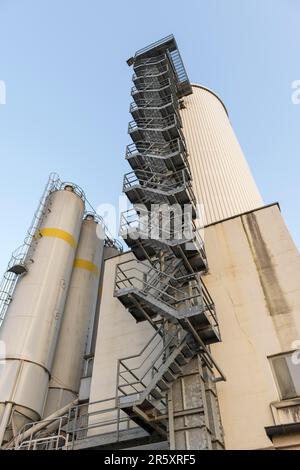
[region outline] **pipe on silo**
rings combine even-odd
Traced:
[[[47,416],[71,401],[78,395],[84,359],[84,355],[89,352],[97,300],[100,274],[103,258],[104,238],[98,238],[97,222],[92,215],[87,215],[83,222],[69,289],[53,365],[47,400],[43,416]]]
[[[28,266],[28,272],[20,278],[16,286],[13,297],[0,331],[0,341],[4,341],[6,350],[4,363],[0,370],[0,417],[7,403],[12,403],[12,409],[7,424],[13,419],[15,429],[20,429],[27,421],[35,421],[41,417],[46,397],[53,359],[73,266],[84,210],[84,203],[82,199],[73,189],[70,184],[61,189],[50,193],[39,231],[36,235],[31,254],[31,262]],[[7,431],[4,441],[11,437]]]

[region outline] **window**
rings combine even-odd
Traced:
[[[298,397],[300,396],[300,366],[299,361],[294,359],[293,352],[289,352],[270,357],[269,358],[272,368],[273,372],[279,391],[280,395],[282,399],[288,399]]]

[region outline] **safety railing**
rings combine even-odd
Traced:
[[[133,69],[136,76],[142,75],[145,73],[145,69],[150,70],[155,70],[168,64],[169,60],[168,54],[164,53],[163,54],[155,56],[156,57],[149,57],[137,58],[134,63]]]
[[[186,159],[186,148],[184,142],[180,139],[176,139],[166,142],[147,142],[143,141],[137,142],[127,145],[126,150],[126,159],[139,155],[143,155],[151,157],[151,156],[163,158],[170,158],[174,155],[179,153],[184,155]]]
[[[189,202],[185,202],[185,205],[191,204],[193,216],[196,212],[196,199],[192,187],[190,171],[186,168],[176,172],[156,173],[149,171],[138,169],[133,172],[130,172],[124,175],[123,184],[123,193],[130,189],[139,187],[143,190],[154,190],[159,193],[164,197],[169,196],[174,196],[176,201],[177,193],[184,191],[186,192]]]
[[[64,415],[51,420],[47,419],[24,425],[16,439],[15,450],[71,450],[82,441],[90,437],[98,437],[100,444],[102,436],[107,444],[107,435],[111,440],[111,444],[119,442],[128,431],[137,427],[137,426],[129,417],[116,406],[116,395],[112,397],[73,406]],[[43,427],[43,430],[35,432],[35,423]],[[32,429],[32,433],[27,438],[29,429]]]
[[[138,50],[135,55],[135,60],[136,60],[141,56],[150,51],[152,52],[162,46],[164,46],[170,42],[174,42],[175,44],[175,40],[173,34],[171,34],[159,40],[154,42],[147,46]],[[139,60],[143,60],[143,58],[142,58]],[[156,54],[155,57],[157,57]]]
[[[51,450],[60,450],[63,448],[67,448],[68,444],[68,436],[60,435],[52,435],[54,436],[44,437],[28,440],[23,441],[20,445],[15,447],[15,450],[28,450],[32,451]]]
[[[173,81],[168,78],[164,80],[160,81],[152,79],[149,83],[143,84],[139,84],[139,86],[132,86],[131,91],[131,95],[134,97],[135,94],[140,93],[145,94],[143,93],[152,92],[157,95],[160,92],[166,92],[167,95],[173,95],[175,98],[177,92]]]
[[[128,132],[130,133],[138,129],[145,129],[150,130],[148,129],[159,130],[165,130],[171,127],[181,127],[181,122],[175,114],[162,118],[157,116],[153,117],[143,118],[138,118],[134,120],[129,122],[128,128]]]
[[[128,356],[118,360],[117,371],[117,383],[116,406],[124,405],[130,400],[134,399],[138,401],[145,398],[145,391],[147,394],[147,388],[155,376],[159,373],[171,351],[176,347],[178,348],[186,338],[186,334],[179,325],[175,326],[172,330],[166,330],[164,323],[154,334],[149,340],[138,354]],[[165,398],[158,401],[166,408],[167,404]]]
[[[63,415],[51,419],[47,418],[43,420],[35,422],[29,422],[23,425],[18,434],[14,439],[14,450],[57,450],[63,447],[68,440],[68,434],[63,430],[68,418],[68,411]],[[40,431],[36,431],[36,424],[39,424]],[[50,431],[50,426],[54,428]]]
[[[115,278],[115,295],[120,289],[129,288],[136,288],[147,295],[149,294],[160,300],[168,306],[179,309],[185,306],[185,302],[189,302],[192,300],[195,304],[203,305],[202,296],[202,281],[198,278],[196,274],[191,274],[179,277],[174,277],[163,272],[144,262],[136,260],[131,260],[117,264]],[[193,291],[191,294],[188,288],[179,287],[187,285],[193,281]],[[167,293],[164,288],[168,289]],[[209,308],[209,304],[205,307]]]
[[[14,273],[10,272],[6,272],[3,277],[1,282],[0,289],[0,327],[4,319],[7,309],[12,299],[13,294],[17,280],[18,276]]]
[[[145,76],[145,75],[137,77],[133,80],[135,87],[140,90],[148,89],[148,85],[149,85],[156,88],[161,86],[162,85],[166,84],[166,81],[170,78],[173,71],[167,70],[165,71],[160,73],[159,74],[157,70],[156,73],[152,73],[151,75]],[[175,86],[174,89],[176,89]]]
[[[163,191],[171,191],[179,187],[184,187],[191,186],[191,177],[190,172],[186,169],[175,172],[157,173],[139,169],[135,170],[136,171],[129,172],[124,175],[123,184],[123,191],[125,191],[133,186],[140,184],[141,186],[157,188],[158,187]]]
[[[160,204],[154,205],[153,210],[148,210],[142,203],[139,208],[138,206],[121,213],[120,222],[120,233],[123,238],[137,238],[161,241],[166,243],[173,242],[180,244],[195,241],[199,250],[204,250],[204,243],[192,217],[192,206],[187,206],[184,213],[181,209],[181,206],[177,204],[169,205]],[[131,233],[134,228],[135,234]]]
[[[192,92],[191,86],[180,54],[173,36],[171,35],[159,42],[159,44],[154,43],[136,54],[134,60],[134,69],[136,73],[139,73],[139,68],[147,67],[151,67],[151,65],[166,60],[170,61],[175,75],[178,89],[181,95],[186,95]],[[147,57],[147,54],[151,49],[151,57]],[[164,53],[159,54],[162,49],[165,49]],[[158,53],[155,57],[155,49]]]
[[[84,404],[77,405],[70,409],[65,429],[69,436],[69,440],[68,449],[71,450],[74,448],[75,444],[87,438],[96,436],[99,438],[106,435],[112,436],[111,437],[112,442],[118,442],[121,431],[125,432],[132,428],[136,427],[135,423],[123,412],[115,406],[116,402],[116,396]]]
[[[147,98],[149,99],[142,98],[138,98],[134,101],[130,103],[129,112],[133,113],[139,110],[144,112],[148,111],[149,113],[155,111],[172,106],[174,113],[178,108],[178,101],[172,96],[166,96],[168,97],[158,99],[156,98]]]
[[[117,265],[115,276],[115,297],[121,294],[125,291],[135,289],[155,302],[159,301],[168,308],[170,314],[170,307],[174,312],[174,318],[178,317],[179,311],[195,307],[201,312],[205,313],[206,319],[213,328],[218,332],[218,322],[214,304],[202,278],[195,274],[191,274],[175,277],[167,274],[163,272],[151,265],[137,260],[130,260]],[[215,365],[217,370],[220,369]]]
[[[174,50],[169,52],[168,54],[174,69],[180,88],[184,89],[185,93],[183,94],[190,94],[192,91],[190,83],[180,54],[178,49],[174,49]]]
[[[133,82],[149,78],[155,78],[170,73],[170,68],[168,64],[165,60],[163,62],[155,63],[157,64],[153,64],[152,63],[153,67],[146,66],[142,69],[141,65],[139,68],[138,75],[135,72],[132,76],[132,80]]]

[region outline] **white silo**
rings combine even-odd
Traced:
[[[100,272],[103,259],[104,237],[99,237],[100,232],[98,223],[93,214],[88,214],[83,221],[65,308],[54,360],[46,405],[44,415],[46,417],[70,402],[78,395],[84,356],[89,349],[96,307]]]
[[[3,324],[0,330],[0,340],[6,345],[5,361],[0,370],[0,443],[4,436],[4,432],[8,425],[12,425],[16,431],[27,421],[39,419],[43,411],[56,344],[70,279],[84,211],[84,203],[82,195],[78,194],[72,185],[68,184],[49,194],[46,209],[39,230],[35,237],[34,249],[31,253],[31,262],[28,266],[28,272],[20,278],[17,284]],[[8,432],[4,438],[9,438]]]
[[[193,93],[185,97],[180,112],[183,123],[183,130],[186,142],[193,181],[193,189],[198,203],[203,204],[205,218],[204,223],[209,224],[262,206],[263,202],[244,155],[233,130],[225,106],[217,95],[212,91],[200,85],[192,85]]]

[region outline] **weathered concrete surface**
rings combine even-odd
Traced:
[[[210,271],[204,280],[216,304],[223,343],[212,345],[212,353],[227,377],[227,382],[217,384],[222,420],[225,432],[225,447],[233,449],[241,449],[268,448],[271,444],[264,431],[265,426],[274,424],[269,404],[280,399],[267,356],[291,350],[293,341],[300,339],[300,260],[298,251],[292,240],[278,208],[274,205],[243,216],[234,218],[207,228],[205,239]]]
[[[210,226],[205,231],[205,241],[209,264],[209,274],[205,276],[205,282],[216,304],[223,342],[212,346],[212,353],[227,377],[227,382],[217,384],[221,416],[225,434],[225,446],[229,449],[251,449],[272,447],[272,443],[266,435],[264,427],[274,425],[269,403],[280,400],[268,359],[269,355],[291,350],[293,341],[300,338],[300,260],[298,251],[292,240],[278,208],[275,205]],[[117,263],[128,259],[131,255],[126,254],[106,261],[92,386],[91,401],[114,396],[115,392],[117,358],[139,352],[154,330],[146,322],[137,324],[117,299],[113,297],[114,271]]]

